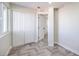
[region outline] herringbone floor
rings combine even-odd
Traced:
[[[77,56],[77,55],[71,52],[56,44],[55,45],[54,47],[50,47],[46,46],[44,42],[40,41],[41,42],[35,43],[26,44],[26,45],[14,48],[10,51],[9,56]]]
[[[21,46],[14,48],[13,47],[9,54],[9,56],[77,56],[77,55],[71,52],[56,44],[55,43],[54,47],[50,47],[46,46],[48,45],[47,39],[47,35],[45,35],[44,39],[36,43],[31,43]]]

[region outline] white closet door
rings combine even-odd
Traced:
[[[33,13],[28,12],[30,13],[24,13],[13,11],[13,46],[17,46],[22,45],[28,43],[35,42],[36,34],[36,25],[35,14]]]
[[[25,32],[25,43],[35,42],[35,32],[36,34],[35,29],[36,29],[35,24],[36,24],[35,21],[35,17],[34,13],[29,13],[25,14],[25,22],[24,26]]]
[[[24,24],[24,14],[19,12],[13,11],[13,46],[17,46],[25,44],[24,43],[24,26],[23,28]]]

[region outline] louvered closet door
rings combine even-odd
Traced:
[[[24,14],[20,12],[14,11],[13,12],[13,46],[19,46],[24,44]]]
[[[14,11],[13,14],[13,46],[17,46],[29,43],[34,42],[35,42],[35,39],[36,35],[35,37],[36,30],[35,32],[36,27],[35,14],[33,13],[28,12],[30,13],[23,13]]]
[[[35,29],[36,29],[35,26],[35,17],[34,13],[29,13],[25,14],[25,22],[24,26],[25,34],[25,43],[35,42],[35,32],[36,34]]]

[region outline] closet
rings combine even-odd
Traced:
[[[35,37],[36,31],[35,33],[36,25],[35,21],[36,23],[35,16],[36,18],[35,13],[31,12],[24,12],[26,13],[18,11],[13,11],[13,45],[14,47],[17,46],[23,45],[27,43],[30,43],[35,41],[35,39],[36,35]]]

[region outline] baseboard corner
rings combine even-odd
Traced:
[[[12,48],[12,46],[10,46],[7,51],[6,50],[5,56],[8,56],[9,53]]]
[[[55,43],[66,49],[78,55],[79,55],[79,52],[68,47],[59,43]]]

